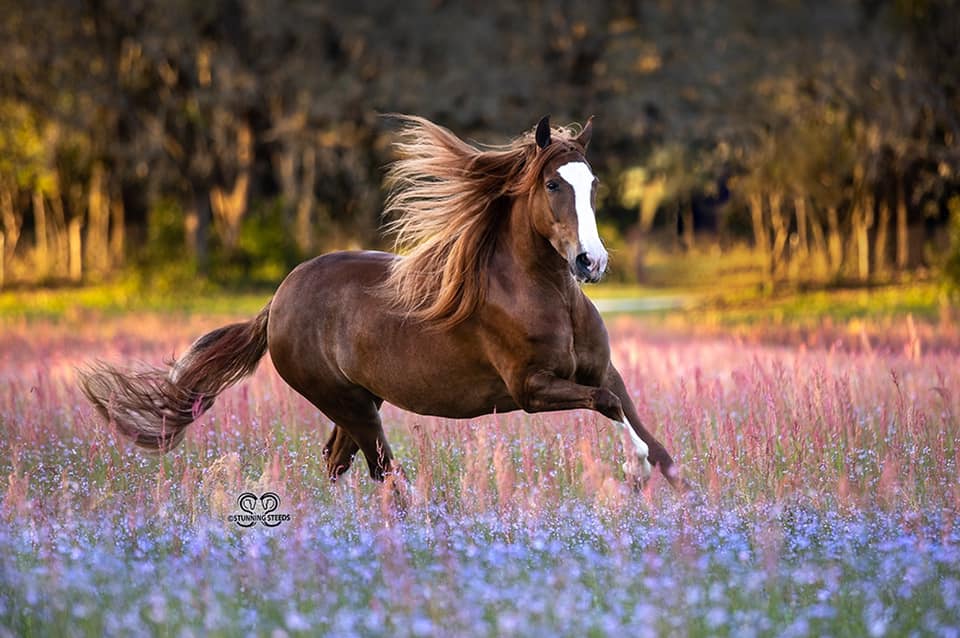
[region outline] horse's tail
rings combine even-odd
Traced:
[[[186,427],[211,407],[215,399],[222,391],[254,371],[267,349],[267,324],[270,307],[269,302],[252,321],[233,324],[219,328],[197,339],[177,361],[165,367],[127,373],[102,362],[80,373],[80,386],[100,414],[135,444],[149,450],[165,453],[178,445],[184,436]]]

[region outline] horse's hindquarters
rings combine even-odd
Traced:
[[[323,255],[301,264],[287,276],[275,293],[268,326],[268,347],[276,370],[292,387],[315,403],[317,398],[355,384],[342,371],[339,361],[345,349],[349,349],[349,326],[351,321],[362,324],[373,309],[360,304],[364,289],[374,287],[384,279],[391,254],[371,252],[339,252]]]

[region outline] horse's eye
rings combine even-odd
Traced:
[[[559,184],[555,181],[551,180],[546,183],[546,189],[549,191],[554,191],[558,190],[559,186]]]

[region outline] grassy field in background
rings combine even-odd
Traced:
[[[173,293],[155,294],[144,290],[129,280],[81,287],[55,287],[0,291],[0,322],[46,320],[66,322],[80,322],[91,317],[116,317],[131,313],[203,314],[208,315],[237,315],[255,314],[272,294],[272,290],[252,291],[233,291],[199,285],[193,288],[186,288],[181,294]]]
[[[692,275],[680,268],[678,259],[673,258],[657,268],[674,268],[672,280],[661,274],[651,279],[662,283],[643,285],[605,283],[584,287],[589,297],[622,313],[648,315],[648,319],[671,325],[738,326],[766,323],[814,327],[825,321],[845,322],[855,319],[886,320],[913,316],[917,321],[936,322],[952,318],[954,311],[941,285],[930,280],[866,287],[824,289],[805,291],[787,289],[771,294],[763,293],[755,270],[739,268],[736,258],[720,260],[715,264],[705,255],[691,261],[699,265]],[[132,312],[242,316],[255,314],[274,291],[270,288],[236,291],[203,284],[189,285],[177,292],[155,293],[129,279],[100,285],[0,291],[0,322],[46,320],[73,322],[98,317],[116,317]]]

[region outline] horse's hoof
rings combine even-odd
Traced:
[[[386,508],[396,520],[405,520],[408,509],[416,502],[417,493],[413,485],[407,478],[400,465],[394,462],[389,471],[384,472],[381,479],[383,483],[384,504]]]
[[[652,467],[647,458],[644,456],[632,461],[627,461],[622,464],[622,468],[627,479],[628,485],[637,492],[642,491],[646,486],[652,474]]]

